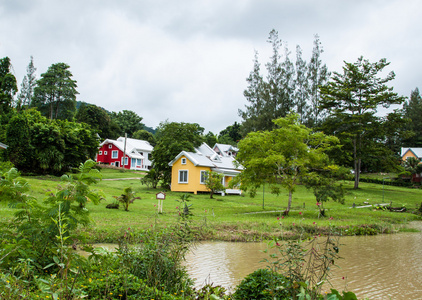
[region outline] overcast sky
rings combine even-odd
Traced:
[[[385,57],[391,64],[387,70],[396,72],[396,78],[391,84],[400,95],[408,96],[415,87],[421,88],[422,66],[421,12],[422,0],[352,0],[182,0],[176,1],[166,0],[0,0],[0,58],[8,56],[11,60],[19,88],[32,54],[38,77],[54,63],[63,62],[69,65],[79,91],[78,100],[99,105],[110,111],[132,110],[142,117],[145,124],[155,128],[162,121],[195,122],[216,134],[239,119],[238,112],[246,103],[243,92],[247,85],[246,80],[253,66],[254,50],[258,51],[261,64],[266,64],[272,51],[266,40],[271,29],[276,29],[281,39],[286,42],[294,59],[296,45],[300,45],[305,59],[309,60],[313,46],[314,34],[319,34],[324,51],[322,59],[330,71],[341,71],[343,61],[355,62],[360,55],[373,62]]]

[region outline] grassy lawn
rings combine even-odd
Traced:
[[[343,181],[346,191],[345,205],[334,202],[325,202],[326,218],[318,218],[318,208],[313,194],[303,186],[299,186],[293,196],[292,211],[284,219],[281,213],[287,206],[288,195],[286,191],[277,196],[261,190],[254,199],[246,194],[241,196],[235,195],[221,196],[216,194],[212,200],[208,194],[191,195],[193,218],[193,226],[202,229],[204,239],[241,240],[255,240],[281,234],[299,235],[305,232],[311,234],[326,232],[332,227],[345,233],[348,226],[376,225],[378,231],[390,232],[405,226],[409,221],[421,220],[421,217],[410,213],[420,207],[422,199],[422,190],[362,183],[359,190],[353,190],[353,182]],[[173,225],[177,222],[180,193],[166,191],[163,214],[158,213],[156,195],[161,190],[148,188],[139,182],[144,173],[102,169],[103,180],[92,188],[104,191],[106,197],[99,205],[87,204],[93,223],[86,231],[94,242],[111,242],[116,240],[120,233],[128,228],[137,232],[150,228],[161,228]],[[60,183],[59,178],[49,176],[47,177],[26,177],[32,188],[32,194],[41,202],[48,190],[55,190]],[[129,206],[129,211],[107,209],[105,205],[115,202],[113,196],[119,196],[123,189],[129,186],[142,198]],[[351,208],[354,202],[358,207],[366,202],[370,204],[391,203],[393,207],[407,206],[408,213],[397,213],[371,208]],[[0,218],[11,218],[14,210],[9,208],[4,202],[0,202]],[[109,179],[126,179],[127,180],[111,180]]]

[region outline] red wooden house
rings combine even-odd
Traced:
[[[146,141],[127,138],[126,141],[126,149],[125,146],[125,137],[120,137],[116,140],[107,139],[100,144],[99,152],[98,152],[96,160],[97,162],[116,166],[117,167],[123,167],[127,169],[138,170],[150,170],[152,163],[150,158],[153,147]]]

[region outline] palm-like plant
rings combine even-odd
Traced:
[[[121,203],[124,205],[124,210],[127,211],[130,204],[134,202],[135,199],[142,199],[139,197],[135,197],[135,191],[134,193],[131,187],[127,187],[125,188],[124,188],[123,192],[124,193],[119,196],[112,196],[116,199]]]

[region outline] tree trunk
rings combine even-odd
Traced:
[[[292,192],[293,191],[289,190],[289,197],[288,204],[287,208],[285,212],[285,215],[288,215],[291,207],[292,199]]]
[[[358,189],[359,185],[360,167],[360,159],[357,158],[357,142],[356,137],[353,141],[353,150],[354,168],[355,176],[354,189]]]

